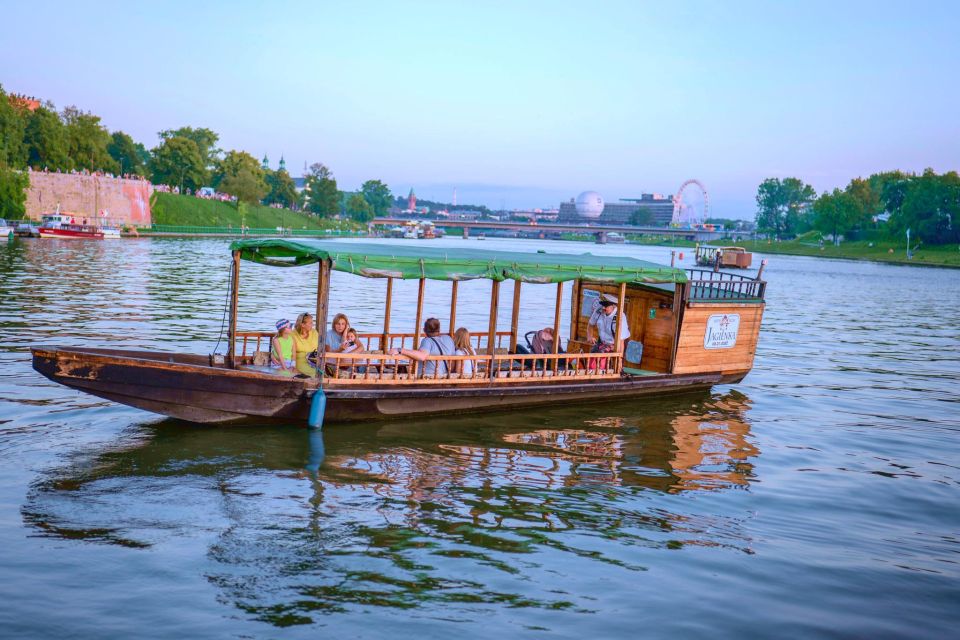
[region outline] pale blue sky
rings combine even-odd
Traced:
[[[960,169],[960,2],[453,2],[128,2],[53,2],[5,3],[0,31],[0,81],[7,91],[31,94],[96,112],[110,129],[122,129],[152,147],[158,130],[185,125],[210,127],[221,135],[221,147],[243,149],[276,162],[282,152],[296,176],[306,162],[322,161],[332,168],[342,188],[352,189],[368,178],[382,178],[399,194],[414,186],[420,196],[449,199],[454,185],[461,201],[479,201],[496,207],[553,206],[585,189],[597,189],[609,200],[651,191],[672,194],[684,179],[695,177],[707,184],[715,216],[753,218],[755,186],[765,177],[796,175],[821,190],[843,185],[852,177],[886,169]]]

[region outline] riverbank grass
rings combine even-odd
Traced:
[[[323,230],[327,229],[350,230],[358,230],[359,226],[353,222],[322,219],[309,214],[259,205],[241,204],[239,209],[232,203],[201,199],[191,196],[157,192],[151,199],[153,225],[192,227],[240,228],[242,224],[252,229],[274,229],[282,227],[294,230]]]
[[[868,260],[900,264],[960,267],[960,248],[957,244],[945,245],[922,245],[915,250],[912,259],[907,260],[905,242],[883,241],[864,241],[842,242],[839,247],[827,243],[821,248],[818,243],[798,239],[793,241],[779,242],[763,240],[749,241],[742,241],[738,244],[754,252],[773,254],[811,256],[859,260]]]

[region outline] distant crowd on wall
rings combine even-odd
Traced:
[[[203,187],[194,192],[189,188],[184,188],[183,194],[207,200],[215,200],[223,202],[236,202],[236,197],[229,194],[218,192],[210,187]],[[159,185],[154,185],[154,191],[165,193],[180,194],[181,192],[179,186]]]
[[[45,167],[41,170],[31,168],[30,171],[52,174],[89,176],[149,182],[147,178],[136,174],[123,174],[118,176],[111,173],[98,171],[92,172],[85,169],[78,170],[74,169],[68,172],[56,170],[52,171]],[[203,187],[194,192],[188,188],[183,190],[183,194],[192,196],[202,199],[226,202],[236,202],[236,196],[216,191],[210,187]],[[152,186],[155,192],[181,194],[180,187],[161,184],[156,184]]]
[[[148,182],[145,177],[135,174],[123,174],[118,176],[108,172],[95,171],[91,172],[85,169],[78,170],[74,169],[68,172],[65,172],[57,170],[51,171],[45,166],[42,170],[30,169],[31,171],[41,173],[47,173],[67,175],[77,175],[103,177],[113,179],[121,179]]]

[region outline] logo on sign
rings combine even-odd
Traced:
[[[737,338],[739,326],[740,316],[736,314],[717,314],[708,317],[704,342],[704,349],[720,349],[731,348],[735,346]]]

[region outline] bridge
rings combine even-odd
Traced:
[[[562,233],[572,233],[589,234],[595,236],[598,242],[605,243],[609,233],[644,235],[673,236],[701,242],[705,242],[723,237],[723,232],[699,229],[622,225],[551,224],[511,222],[477,221],[407,218],[391,218],[375,218],[369,225],[374,226],[402,226],[409,222],[429,222],[439,228],[463,228],[464,237],[469,237],[470,230],[493,230],[514,231],[525,236],[543,238]]]

